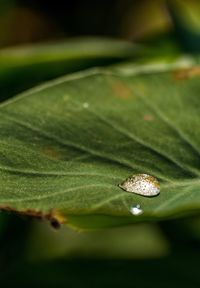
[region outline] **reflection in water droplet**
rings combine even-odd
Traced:
[[[84,103],[83,104],[83,108],[87,109],[89,106],[90,105],[86,102]]]
[[[130,209],[130,211],[131,213],[136,216],[140,215],[144,212],[143,211],[140,206],[139,204],[135,206],[132,206]]]
[[[159,194],[160,192],[160,185],[157,179],[154,177],[147,174],[137,174],[129,177],[123,182],[119,185],[119,187],[128,192],[130,192],[145,196],[155,196]]]

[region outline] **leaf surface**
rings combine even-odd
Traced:
[[[178,70],[167,67],[161,71],[155,69],[129,70],[128,74],[118,70],[91,70],[67,76],[31,90],[0,105],[0,205],[2,209],[18,211],[25,214],[60,222],[67,222],[72,225],[84,228],[96,228],[114,226],[146,220],[157,220],[198,211],[200,207],[200,125],[200,100],[199,96],[200,86],[199,82],[200,68],[193,65],[193,67]],[[146,173],[154,176],[159,180],[161,187],[161,193],[158,197],[149,198],[123,191],[117,185],[134,173]],[[144,214],[137,217],[130,214],[130,206],[140,204]]]

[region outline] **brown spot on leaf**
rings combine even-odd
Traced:
[[[185,79],[196,76],[200,76],[200,67],[198,66],[196,67],[183,69],[174,71],[173,74],[172,73],[174,79],[179,81],[183,80],[187,80]]]
[[[9,205],[0,205],[0,210],[3,211],[10,212],[14,213],[18,215],[26,216],[39,219],[41,220],[45,220],[49,221],[53,228],[54,228],[58,229],[66,220],[62,214],[58,211],[54,209],[52,209],[48,212],[43,212],[38,210],[30,209],[22,210],[18,210],[14,208]]]
[[[45,147],[41,150],[42,154],[43,154],[54,160],[56,160],[60,159],[60,155],[58,151],[53,147],[52,147],[48,146],[50,147]]]
[[[116,81],[118,82],[113,83],[112,89],[113,89],[114,96],[115,96],[121,99],[129,99],[131,96],[131,90],[121,82],[120,81]]]
[[[145,114],[143,118],[145,121],[149,121],[149,122],[153,121],[154,117],[153,116],[149,114]]]

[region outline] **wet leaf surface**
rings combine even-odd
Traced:
[[[147,220],[157,220],[197,212],[200,207],[200,172],[199,168],[200,160],[200,106],[199,93],[200,89],[198,67],[194,66],[184,70],[184,79],[177,78],[175,73],[182,73],[181,69],[166,69],[161,72],[154,69],[139,71],[129,69],[129,73],[112,70],[92,70],[75,74],[56,80],[27,92],[0,105],[0,205],[2,209],[18,211],[23,214],[35,214],[47,219],[83,228],[97,228],[115,226]],[[152,198],[148,198],[121,190],[117,185],[134,173],[146,173],[157,178],[161,186],[160,195]],[[138,204],[142,207],[143,214],[137,217],[130,214],[130,207]]]

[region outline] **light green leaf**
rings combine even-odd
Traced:
[[[43,222],[35,221],[27,241],[25,254],[27,260],[34,261],[55,259],[60,257],[75,258],[85,258],[130,259],[137,259],[158,258],[167,255],[169,252],[169,243],[160,230],[158,225],[153,223],[147,224],[141,224],[124,227],[119,227],[117,228],[85,232],[80,233],[71,229],[64,227],[55,232],[50,226]]]
[[[199,96],[200,86],[199,81],[200,69],[197,65],[184,70],[180,64],[175,68],[166,64],[166,73],[163,69],[153,67],[136,71],[134,66],[132,72],[126,73],[120,70],[92,70],[68,76],[31,90],[0,105],[0,204],[2,209],[17,211],[26,214],[49,219],[55,226],[59,221],[83,228],[96,228],[114,226],[146,220],[156,220],[197,212],[200,207],[200,125],[200,100]],[[161,185],[161,193],[158,197],[148,198],[123,191],[117,185],[133,173],[146,173],[157,177]],[[140,204],[144,214],[136,217],[130,213],[130,206]]]

